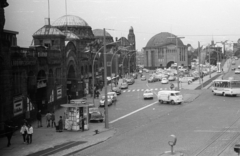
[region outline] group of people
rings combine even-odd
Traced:
[[[61,115],[60,118],[58,122],[58,126],[55,121],[55,116],[54,112],[50,113],[51,112],[47,112],[46,117],[46,118],[47,127],[51,127],[53,128],[55,127],[57,132],[62,132],[63,130],[63,120]],[[42,127],[42,119],[41,110],[39,110],[37,114],[38,126],[38,128]]]
[[[31,144],[32,142],[33,128],[31,124],[29,123],[24,122],[22,126],[21,127],[20,132],[22,135],[23,139],[23,143]]]

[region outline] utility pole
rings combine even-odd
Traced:
[[[202,79],[201,81],[202,77],[202,73],[200,69],[200,65],[201,61],[200,56],[201,58],[200,44],[200,42],[198,42],[198,48],[199,62],[199,67],[198,65],[199,69],[199,82],[201,85],[201,90],[203,88],[202,83]]]
[[[210,60],[211,62],[210,55],[211,51],[210,53],[211,49],[210,51],[208,47],[207,46],[207,50],[209,53],[209,76],[211,79],[211,65]]]
[[[105,31],[105,27],[103,30],[104,35],[103,33],[104,39],[104,80],[105,96],[105,100],[104,104],[105,102],[105,108],[104,106],[105,110],[105,128],[109,129],[107,128],[109,128],[108,115],[108,105],[107,90],[107,74],[106,59],[106,46]]]
[[[178,39],[184,38],[186,37],[180,37],[174,36],[176,37],[167,37],[170,38],[175,38],[176,40],[176,49],[177,59],[176,57],[177,61],[176,59],[177,65],[177,90],[179,91],[180,90],[179,83],[179,71],[178,67],[180,63],[179,57],[178,46]]]

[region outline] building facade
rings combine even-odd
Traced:
[[[176,50],[176,39],[172,38],[177,36],[167,32],[163,32],[154,36],[148,41],[147,45],[143,48],[145,57],[144,64],[145,67],[150,69],[163,68],[163,67],[167,68],[171,66],[171,64],[176,63],[179,65],[186,66],[184,67],[188,66],[188,55],[187,48],[180,39],[177,39],[178,45],[177,44],[178,53]]]

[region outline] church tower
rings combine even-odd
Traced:
[[[132,46],[131,50],[132,48],[132,50],[136,50],[135,36],[134,31],[132,25],[129,30],[128,39],[128,40]]]

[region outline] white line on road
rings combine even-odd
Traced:
[[[140,90],[143,91],[144,91],[144,89]]]
[[[125,90],[122,92],[127,92]]]
[[[129,93],[131,90],[128,90]]]
[[[157,101],[148,105],[138,109],[132,112],[121,117],[109,122],[110,124],[125,118],[140,111],[149,107],[159,102]]]
[[[134,92],[136,90],[131,90]]]
[[[137,89],[138,92],[140,89]]]
[[[158,88],[155,88],[155,90],[158,90]]]

